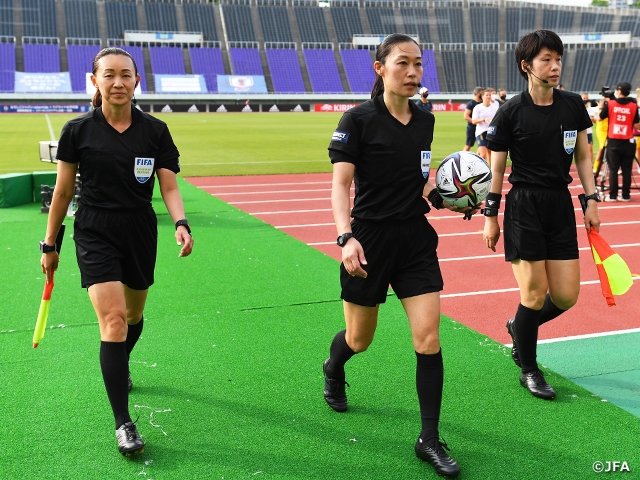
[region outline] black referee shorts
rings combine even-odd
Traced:
[[[438,235],[425,217],[420,217],[404,221],[379,223],[353,220],[351,224],[355,238],[361,243],[367,263],[363,268],[368,274],[367,278],[351,277],[341,263],[340,276],[342,291],[341,298],[345,301],[363,306],[375,306],[386,301],[387,291],[390,284],[399,299],[440,291],[444,286],[436,251],[438,243]]]
[[[471,147],[473,147],[476,141],[476,136],[475,134],[476,126],[472,124],[467,124],[466,135],[466,141],[465,145]]]
[[[515,187],[506,195],[506,202],[504,224],[505,259],[511,261],[518,259],[529,261],[550,260],[570,260],[579,258],[578,244],[576,226],[576,218],[570,193],[568,189],[543,189]]]
[[[81,274],[82,287],[87,288],[95,284],[113,281],[118,281],[135,290],[144,290],[153,284],[157,249],[157,219],[152,207],[141,211],[122,213],[81,206],[76,213],[74,224],[74,240],[76,244],[76,255]]]

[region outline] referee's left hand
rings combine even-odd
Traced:
[[[183,245],[178,257],[185,257],[191,254],[193,248],[194,242],[193,238],[188,232],[185,227],[181,226],[175,231],[175,236],[178,246]]]
[[[469,206],[465,207],[459,207],[450,204],[444,200],[443,205],[444,207],[454,212],[459,213],[464,213],[464,219],[468,219],[470,220],[473,215],[479,212],[480,208],[479,207],[473,207]]]

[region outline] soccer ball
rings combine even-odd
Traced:
[[[468,151],[460,151],[448,155],[439,166],[436,173],[436,185],[438,192],[447,203],[458,207],[477,206],[485,199],[490,190],[492,177],[490,168],[485,160],[475,153]]]

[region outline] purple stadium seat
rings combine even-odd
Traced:
[[[440,93],[440,89],[436,65],[435,55],[433,50],[422,50],[423,68],[423,76],[421,82],[423,86],[428,88],[430,93]]]
[[[267,48],[266,53],[267,59],[275,93],[305,93],[304,83],[301,72],[296,49],[275,49]]]
[[[347,79],[352,93],[370,93],[373,87],[375,80],[375,73],[373,69],[373,62],[369,50],[353,49],[346,49],[340,51]]]
[[[0,43],[0,91],[5,92],[14,92],[14,87],[16,66],[15,43]]]
[[[315,93],[344,93],[344,91],[338,70],[333,50],[329,49],[305,49],[303,53],[313,91]]]
[[[223,75],[225,74],[222,54],[220,48],[200,48],[190,47],[189,50],[191,60],[192,70],[194,74],[200,74],[204,76],[207,86],[208,92],[217,93],[217,74]]]
[[[24,59],[24,72],[40,72],[45,73],[56,72],[60,72],[60,63],[59,48],[58,44],[34,44],[26,43],[23,45]]]
[[[254,48],[230,48],[229,51],[234,76],[235,75],[264,75],[260,58],[259,50]]]
[[[158,47],[154,46],[150,46],[149,48],[152,70],[153,74],[174,74],[185,75],[185,66],[181,47],[166,47],[162,46]]]
[[[71,82],[73,92],[86,92],[86,73],[91,72],[93,59],[100,50],[100,46],[96,45],[68,45],[67,48],[68,63]]]

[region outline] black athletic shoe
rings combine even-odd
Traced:
[[[528,389],[531,394],[537,397],[545,399],[555,399],[556,393],[552,387],[548,384],[544,378],[544,374],[539,370],[525,374],[522,373],[519,379],[522,386]]]
[[[130,392],[132,390],[133,386],[131,376],[129,373],[128,378],[128,392]]]
[[[324,386],[324,397],[328,405],[337,412],[343,412],[347,410],[347,399],[345,389],[345,385],[350,386],[344,379],[331,378],[326,371],[329,360],[328,358],[323,364],[323,371],[325,379]]]
[[[139,453],[143,453],[145,444],[138,433],[136,426],[133,422],[127,422],[116,430],[116,437],[118,445],[118,449],[121,454],[125,456],[130,456]]]
[[[507,321],[506,327],[510,336],[511,336],[513,345],[511,351],[511,355],[512,359],[517,366],[521,368],[521,364],[515,338],[515,333],[513,329],[513,325],[516,318],[512,318]]]
[[[445,452],[450,450],[446,443],[435,439],[429,442],[424,442],[420,437],[415,446],[415,450],[416,456],[422,460],[431,464],[439,475],[447,477],[454,477],[458,476],[460,472],[460,468],[457,462]]]

